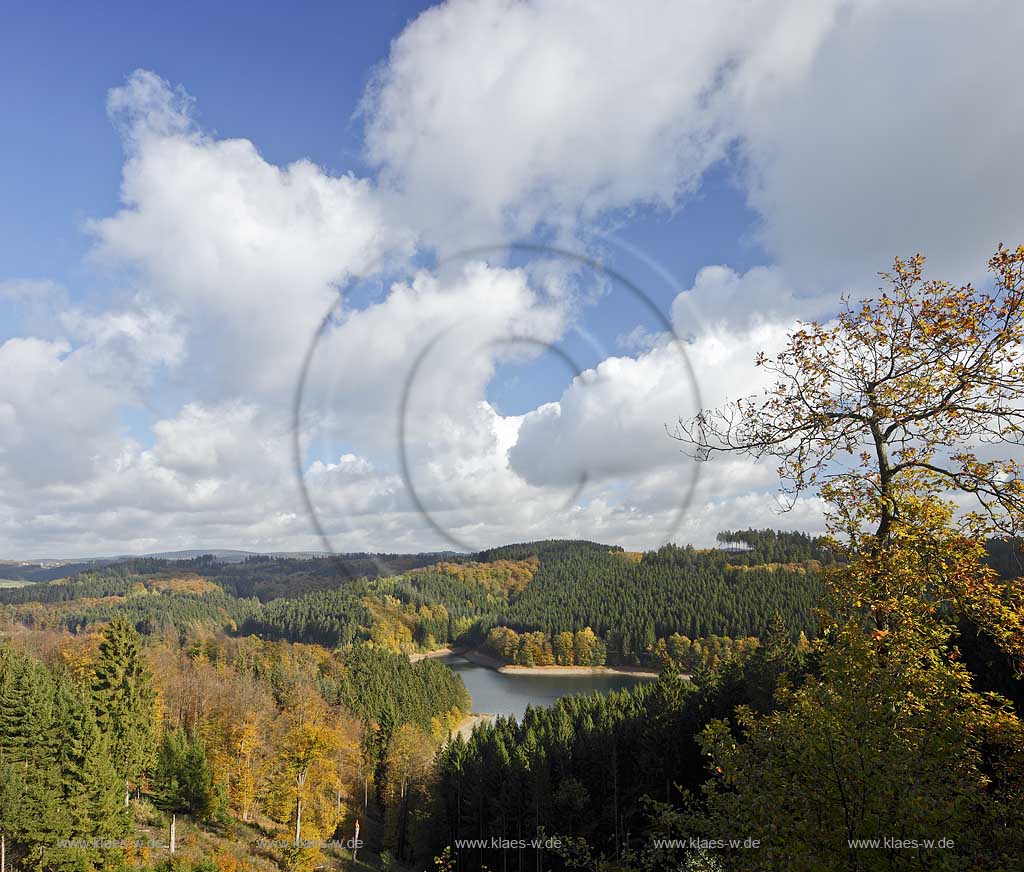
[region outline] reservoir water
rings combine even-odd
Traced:
[[[549,706],[564,696],[597,692],[604,693],[630,688],[642,681],[651,681],[648,677],[624,675],[547,676],[503,674],[491,669],[468,661],[461,657],[451,657],[444,660],[445,664],[461,676],[472,698],[472,711],[479,713],[490,713],[503,716],[513,715],[520,720],[528,705]]]

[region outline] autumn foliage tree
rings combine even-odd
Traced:
[[[1015,536],[1024,529],[1024,487],[1016,459],[992,457],[992,446],[1019,446],[1024,437],[1024,245],[1012,251],[1001,247],[989,263],[994,288],[989,292],[922,277],[923,256],[897,261],[878,300],[846,301],[833,322],[804,324],[791,334],[787,347],[772,359],[760,353],[755,362],[777,378],[764,397],[744,398],[681,422],[677,433],[702,459],[723,451],[776,459],[784,497],[792,500],[806,491],[819,492],[830,504],[829,524],[837,545],[847,553],[885,563],[885,549],[918,524],[945,499],[971,497],[974,509],[960,513],[953,524],[938,525],[953,550],[991,534]],[[971,581],[949,575],[945,584],[922,597],[972,615],[1019,657],[1024,655],[1020,591],[1004,589],[970,559]],[[882,632],[902,593],[886,589],[887,568],[878,564],[866,570],[863,598]]]
[[[240,723],[229,725],[226,737],[226,749],[220,760],[222,767],[227,773],[228,790],[233,809],[243,821],[248,822],[255,813],[271,763],[270,753],[265,741],[266,726],[261,720],[258,713],[249,712]]]
[[[433,762],[437,744],[427,732],[414,724],[404,724],[394,733],[388,748],[385,760],[386,781],[385,792],[388,802],[388,843],[393,846],[397,856],[403,859],[407,857],[410,819],[423,811],[414,807],[418,799],[421,804],[429,797],[427,789],[433,774]]]
[[[278,748],[273,777],[276,818],[290,822],[294,849],[286,857],[288,868],[296,869],[311,865],[319,855],[318,843],[331,835],[340,819],[335,803],[338,774],[334,760],[343,742],[335,723],[337,715],[312,688],[301,688],[279,721],[275,744]]]
[[[677,434],[702,458],[727,451],[776,460],[786,500],[810,491],[825,498],[832,549],[843,561],[827,573],[824,637],[815,647],[820,669],[800,687],[780,690],[778,710],[764,718],[742,708],[734,725],[720,722],[706,730],[703,743],[715,773],[695,826],[720,835],[724,828],[761,839],[766,849],[744,859],[742,868],[843,869],[903,869],[899,855],[853,850],[847,840],[888,836],[912,838],[955,836],[956,850],[928,854],[927,869],[1001,869],[1024,848],[1024,827],[1012,811],[1024,793],[1024,727],[1005,699],[978,691],[955,646],[958,620],[969,620],[1020,666],[1024,661],[1024,598],[1020,580],[1003,580],[984,563],[987,536],[1018,537],[1024,526],[1024,487],[1012,451],[1024,438],[1024,248],[1000,249],[990,261],[991,291],[922,278],[923,257],[897,261],[878,299],[845,304],[832,322],[801,324],[780,354],[756,360],[777,379],[763,397],[745,398],[681,423]]]

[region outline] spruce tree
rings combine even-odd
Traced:
[[[61,739],[54,717],[54,682],[48,671],[28,657],[5,647],[0,649],[0,777],[4,782],[4,789],[0,791],[0,832],[4,833],[11,858],[25,868],[41,868],[47,847],[68,836],[67,810],[61,798],[61,776],[56,755]]]
[[[154,726],[154,693],[151,677],[143,659],[140,635],[125,618],[118,616],[113,619],[104,632],[92,687],[98,720],[102,732],[108,737],[112,764],[125,785],[125,805],[131,784],[138,785],[152,758]]]
[[[213,770],[204,745],[197,739],[191,739],[182,729],[165,733],[158,752],[153,782],[154,803],[160,808],[171,813],[186,812],[206,820],[217,811],[216,794],[213,781]]]
[[[110,760],[106,739],[100,732],[90,699],[83,689],[74,685],[67,676],[61,676],[56,683],[54,722],[61,738],[57,756],[61,777],[61,801],[67,815],[68,838],[80,843],[71,848],[47,851],[47,864],[54,869],[80,870],[85,869],[105,869],[120,852],[114,845],[104,846],[103,842],[113,843],[127,836],[130,830],[130,823],[121,798],[122,783]]]

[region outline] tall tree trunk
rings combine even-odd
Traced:
[[[875,404],[874,394],[868,391],[872,406],[872,418],[869,425],[874,446],[879,475],[880,514],[879,523],[876,533],[876,548],[884,546],[888,542],[892,522],[896,516],[895,506],[892,500],[893,476],[888,451],[888,445],[883,434],[877,414],[874,410]]]
[[[402,782],[400,789],[399,818],[399,826],[397,842],[397,852],[399,859],[404,858],[407,803],[406,799],[407,795],[407,790],[406,783]]]
[[[170,854],[174,854],[176,850],[176,815],[172,813],[172,819],[170,824],[169,839],[169,848]]]
[[[306,778],[308,774],[304,771],[296,776],[296,784],[297,788],[296,801],[297,805],[296,810],[296,819],[295,842],[296,847],[300,845],[301,831],[302,793]]]
[[[616,857],[620,856],[619,811],[618,780],[617,745],[613,734],[612,739],[612,760],[611,760],[613,779],[613,802],[614,824],[614,833],[616,849]]]

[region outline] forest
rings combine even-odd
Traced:
[[[546,552],[533,582],[494,619],[496,623],[520,631],[539,630],[551,634],[590,627],[605,643],[611,663],[640,663],[656,641],[677,632],[694,638],[718,634],[736,637],[760,634],[774,614],[780,614],[795,637],[801,632],[814,633],[812,609],[821,587],[816,558],[805,559],[801,537],[773,536],[769,562],[756,550],[744,555],[744,563],[734,563],[732,554],[669,545],[637,557],[604,549],[557,548]],[[792,538],[796,547],[788,548]]]
[[[363,863],[421,868],[438,857],[454,869],[512,868],[599,868],[701,868],[690,851],[635,836],[698,826],[675,818],[706,781],[706,733],[738,711],[766,717],[780,710],[775,687],[795,690],[823,675],[814,614],[829,573],[846,568],[821,541],[795,532],[722,531],[728,550],[670,546],[640,554],[592,542],[542,541],[438,560],[393,576],[329,579],[329,561],[268,558],[221,566],[213,559],[132,561],[87,569],[61,579],[0,591],[4,636],[0,689],[0,752],[6,788],[0,809],[6,855],[26,869],[306,869],[322,863],[349,864],[355,819],[362,818]],[[411,663],[409,655],[447,644],[469,645],[512,664],[595,667],[610,663],[639,664],[662,671],[662,680],[621,693],[565,698],[549,709],[530,708],[521,723],[504,717],[465,736],[455,730],[473,705],[458,677],[438,660]],[[960,621],[960,650],[981,691],[1006,693],[1017,708],[1023,700],[1012,662],[974,622]],[[490,833],[514,841],[541,833],[558,834],[558,850],[452,850],[452,846]],[[1015,543],[990,538],[984,557],[1005,578],[1014,578]],[[176,826],[176,853],[167,857],[169,820]]]
[[[472,706],[459,677],[438,660],[411,661],[409,655],[448,644],[476,646],[510,662],[534,665],[602,666],[607,660],[641,662],[672,675],[704,669],[757,648],[757,638],[731,640],[727,632],[773,614],[787,639],[810,627],[807,608],[822,556],[799,534],[747,531],[760,550],[733,564],[723,552],[667,548],[643,556],[596,543],[564,541],[528,543],[471,555],[387,557],[402,573],[352,578],[329,559],[253,558],[230,564],[202,557],[185,560],[136,559],[75,569],[70,576],[0,591],[2,645],[0,762],[5,776],[0,825],[6,856],[21,869],[240,868],[261,860],[267,868],[301,869],[325,860],[339,862],[357,815],[363,818],[364,857],[397,863],[422,861],[438,847],[446,772],[443,754],[472,747],[454,732]],[[620,636],[627,620],[608,622],[607,589],[629,581],[647,592],[612,604],[639,627],[651,624],[666,635],[644,643],[641,629]],[[166,857],[171,819],[176,829],[176,854]],[[569,609],[561,606],[574,576],[577,593]],[[803,584],[787,599],[786,582],[797,575]],[[705,639],[685,635],[705,627],[720,633]],[[660,612],[674,595],[683,601],[672,613]],[[779,565],[758,565],[761,553]]]
[[[96,632],[74,636],[50,630],[16,634],[0,643],[0,829],[8,868],[51,870],[112,869],[304,869],[325,861],[323,847],[345,832],[351,840],[355,816],[362,816],[378,845],[403,839],[408,824],[390,798],[399,790],[406,768],[427,762],[470,706],[462,680],[440,663],[428,660],[413,665],[407,657],[359,644],[338,655],[320,647],[220,635],[195,638],[185,648],[142,636],[122,613]],[[171,820],[179,841],[171,857],[167,850]]]
[[[130,561],[81,571],[66,578],[0,591],[0,618],[5,626],[0,687],[0,752],[6,789],[0,810],[7,855],[27,869],[303,869],[324,861],[341,863],[357,817],[362,817],[366,862],[428,864],[460,840],[491,832],[509,840],[540,832],[558,833],[564,847],[542,862],[558,867],[575,862],[565,851],[628,859],[656,868],[681,862],[686,851],[649,849],[642,859],[632,833],[654,830],[705,778],[701,731],[743,706],[762,715],[776,710],[772,689],[782,680],[796,687],[819,668],[814,650],[812,609],[834,557],[822,543],[801,533],[722,531],[720,541],[747,545],[744,551],[669,546],[643,554],[585,541],[532,542],[434,562],[394,576],[327,581],[329,561],[268,558],[221,566],[211,559]],[[446,644],[470,645],[512,664],[578,666],[636,662],[662,671],[662,680],[625,692],[563,699],[550,709],[530,708],[522,722],[502,718],[465,737],[454,730],[472,707],[460,679],[438,660],[410,661],[409,654]],[[1009,662],[976,634],[969,662],[988,657],[989,673],[1004,691],[1017,689]],[[479,848],[459,854],[454,868],[494,868],[509,857]],[[991,539],[986,558],[1009,576],[1014,548]],[[170,819],[175,821],[178,845],[173,860],[165,857]],[[523,848],[514,868],[534,868],[533,850]],[[279,592],[265,601],[237,591]]]
[[[220,564],[211,559],[131,561],[89,570],[56,581],[0,591],[0,615],[18,624],[39,628],[62,627],[75,634],[123,613],[146,636],[180,637],[198,628],[334,647],[365,640],[404,654],[450,645],[485,646],[492,629],[542,634],[551,646],[560,634],[594,633],[603,664],[649,665],[657,654],[656,643],[675,634],[697,639],[715,635],[739,638],[758,635],[774,615],[781,615],[794,638],[815,632],[812,607],[820,591],[820,567],[831,557],[804,534],[754,530],[728,533],[754,542],[754,549],[743,554],[665,546],[655,552],[628,554],[620,548],[585,542],[553,541],[526,543],[415,567],[399,575],[348,580],[342,568],[330,579],[331,559],[250,558],[240,563]],[[411,555],[406,562],[419,563],[423,555]],[[591,665],[589,654],[574,665]]]

